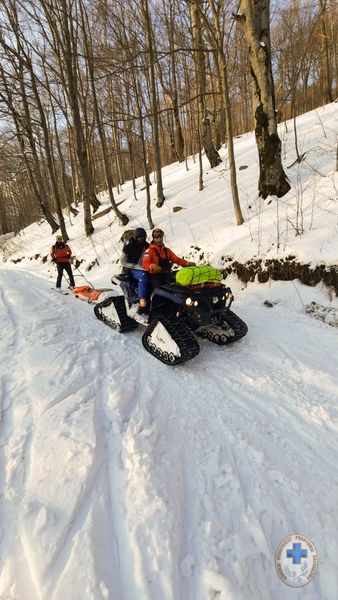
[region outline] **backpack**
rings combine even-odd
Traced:
[[[208,283],[221,284],[222,275],[221,271],[209,265],[205,265],[203,266],[193,266],[185,267],[179,270],[176,274],[176,283],[182,286],[200,285],[201,284]]]

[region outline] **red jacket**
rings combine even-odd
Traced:
[[[149,247],[145,252],[142,262],[142,267],[151,273],[153,266],[159,266],[166,270],[170,269],[169,263],[174,263],[184,267],[188,264],[186,260],[178,257],[168,248],[163,245],[162,246],[158,246],[152,243],[151,243]]]
[[[52,260],[54,260],[58,263],[68,263],[70,262],[70,258],[72,254],[70,247],[62,242],[61,244],[56,243],[56,244],[52,246],[51,251],[51,256]]]

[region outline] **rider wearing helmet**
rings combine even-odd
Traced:
[[[146,240],[146,231],[142,228],[136,228],[133,233],[133,235],[129,241],[125,243],[122,253],[121,262],[123,269],[137,281],[138,287],[139,308],[145,310],[147,306],[148,291],[149,285],[149,276],[146,270],[142,266],[143,255],[149,246],[149,244]]]
[[[152,288],[159,287],[165,283],[170,282],[173,277],[171,273],[171,268],[173,263],[180,265],[182,267],[191,266],[195,266],[195,262],[188,261],[175,255],[170,249],[165,246],[163,241],[164,233],[162,229],[156,227],[152,232],[152,241],[149,246],[149,248],[145,251],[142,263],[143,268],[149,271]]]

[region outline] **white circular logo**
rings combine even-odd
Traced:
[[[318,564],[318,558],[316,548],[310,539],[306,536],[302,534],[290,534],[281,541],[276,552],[275,559],[276,570],[279,576],[285,584],[294,587],[302,587],[308,584],[314,577],[316,573]]]

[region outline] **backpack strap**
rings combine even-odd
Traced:
[[[164,245],[165,259],[162,258],[160,254],[159,248],[155,245],[153,245],[153,249],[156,250],[156,253],[160,261],[161,260],[168,260],[167,248]]]

